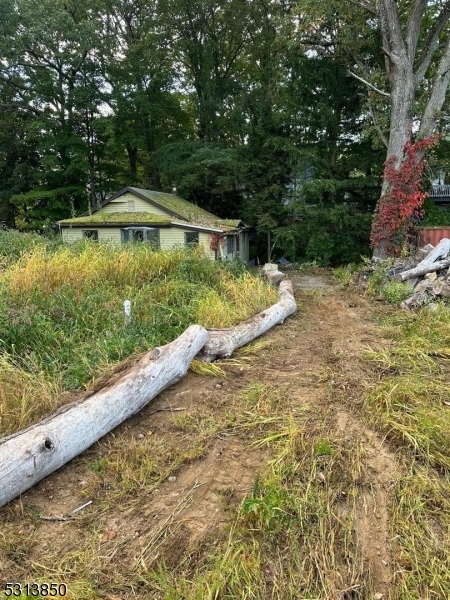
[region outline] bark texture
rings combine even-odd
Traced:
[[[191,361],[208,340],[207,330],[197,325],[192,325],[173,342],[153,350],[146,355],[115,382],[77,403],[65,406],[36,425],[0,440],[0,506],[5,504],[72,459],[125,420],[140,410],[152,399],[163,390],[183,377],[187,371]]]

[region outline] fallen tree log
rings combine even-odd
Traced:
[[[196,358],[205,362],[211,362],[219,358],[225,358],[231,356],[236,349],[252,341],[276,325],[283,323],[286,318],[296,313],[297,308],[293,292],[293,286],[291,280],[284,280],[280,282],[279,291],[280,301],[249,319],[233,327],[225,329],[208,329],[209,340],[200,353]]]
[[[272,286],[277,287],[280,282],[286,277],[285,274],[278,270],[273,270],[275,271],[266,271],[265,275],[267,279]]]
[[[417,266],[424,266],[445,258],[447,257],[450,251],[450,238],[442,238],[439,242],[427,255]]]
[[[277,287],[281,280],[285,279],[285,274],[278,270],[278,266],[273,263],[266,263],[262,268],[261,272],[266,278],[272,286]]]
[[[208,332],[200,325],[192,325],[174,341],[166,345],[155,349],[145,355],[141,360],[112,383],[77,402],[63,407],[37,424],[0,440],[0,507],[13,499],[82,452],[125,420],[140,410],[160,392],[180,379],[186,374],[191,361],[208,340]]]
[[[448,267],[450,267],[450,258],[446,258],[446,259],[434,262],[430,264],[422,265],[422,262],[416,267],[400,273],[396,276],[402,281],[405,281],[411,279],[420,277],[429,273],[438,271]]]

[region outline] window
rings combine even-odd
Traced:
[[[83,239],[93,241],[98,241],[99,237],[98,234],[98,230],[84,230],[82,231]]]
[[[158,248],[160,247],[160,242],[159,229],[150,229],[152,230],[147,230],[147,242]]]
[[[185,232],[185,245],[190,246],[197,246],[199,243],[199,236],[198,232]]]
[[[227,254],[233,254],[235,250],[235,236],[231,235],[230,235],[228,236],[227,237]]]
[[[130,199],[128,201],[128,212],[135,212],[135,201]]]
[[[130,242],[146,242],[158,247],[160,246],[159,229],[142,227],[143,228],[133,227],[129,227],[127,228],[121,229],[121,239],[122,243]]]

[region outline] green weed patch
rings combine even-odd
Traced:
[[[394,342],[389,350],[368,352],[367,357],[380,371],[380,383],[369,389],[366,404],[368,418],[395,442],[404,461],[407,475],[399,479],[395,487],[391,518],[392,536],[398,547],[398,567],[395,578],[395,598],[403,600],[418,600],[448,597],[450,586],[450,570],[448,566],[450,515],[449,483],[450,467],[450,395],[448,383],[450,368],[450,310],[441,304],[434,310],[424,309],[417,314],[397,313],[385,323],[386,331]]]
[[[0,274],[0,355],[4,368],[0,383],[1,410],[0,435],[4,435],[28,424],[55,406],[42,398],[58,396],[57,391],[84,388],[102,373],[132,354],[143,352],[173,340],[190,324],[197,323],[207,327],[227,327],[249,317],[277,300],[277,293],[259,278],[251,275],[244,269],[212,262],[198,250],[180,249],[168,252],[154,251],[143,245],[114,246],[91,244],[54,248],[38,242],[34,241]],[[132,302],[132,318],[130,324],[125,321],[123,303],[126,299]],[[18,386],[13,385],[13,371],[17,374]],[[35,387],[39,390],[37,395],[25,391]]]

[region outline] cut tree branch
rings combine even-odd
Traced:
[[[5,504],[72,459],[125,420],[143,408],[151,399],[185,375],[193,358],[208,341],[208,332],[198,325],[192,325],[173,342],[149,352],[135,365],[123,374],[119,374],[100,390],[77,402],[62,407],[56,412],[35,425],[0,440],[0,506]]]
[[[389,98],[390,94],[389,93],[382,90],[381,90],[363,78],[359,76],[353,72],[349,70],[346,72],[350,75],[363,83],[371,89],[376,92],[384,96]]]

